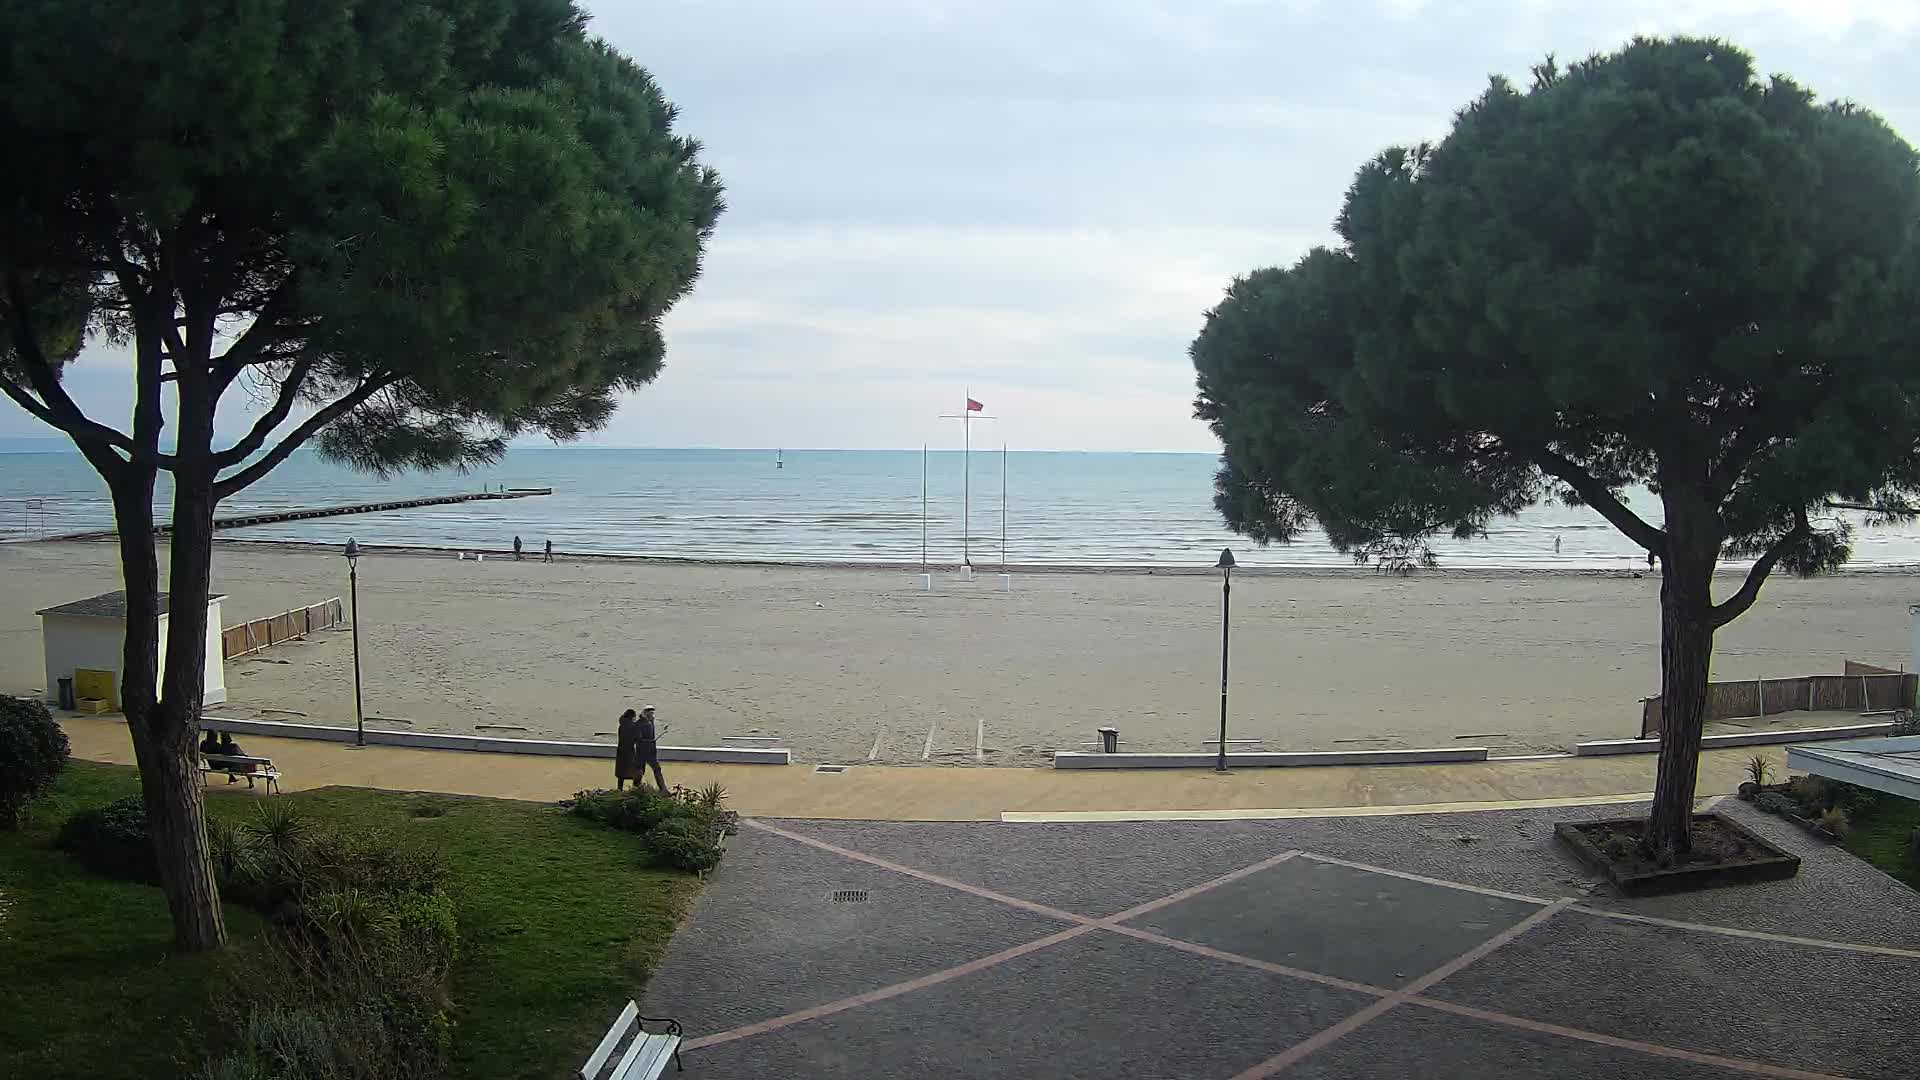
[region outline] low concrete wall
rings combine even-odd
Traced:
[[[1808,729],[1786,729],[1771,731],[1706,736],[1701,739],[1701,748],[1705,750],[1755,745],[1764,745],[1866,737],[1889,734],[1892,726],[1886,722]],[[1657,739],[1626,739],[1586,742],[1575,745],[1575,754],[1579,756],[1596,756],[1658,752],[1661,741]]]
[[[1413,764],[1486,761],[1490,750],[1483,748],[1472,748],[1314,752],[1230,752],[1226,755],[1229,766],[1246,767],[1283,767],[1296,766]],[[1124,769],[1213,767],[1218,761],[1218,753],[1111,753],[1072,751],[1056,751],[1052,766],[1057,769]]]
[[[608,743],[503,738],[422,732],[406,732],[367,728],[365,735],[366,744],[415,748],[609,759],[615,756],[616,745]],[[353,743],[357,732],[351,728],[232,718],[204,716],[202,726],[242,734]],[[782,765],[790,764],[790,751],[786,748],[674,747],[659,746],[659,759],[669,761]]]

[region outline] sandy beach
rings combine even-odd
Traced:
[[[803,761],[1039,765],[1053,749],[1094,748],[1098,726],[1119,727],[1123,749],[1204,750],[1217,731],[1220,589],[1212,576],[1137,572],[1016,574],[1011,594],[996,593],[991,574],[969,584],[942,573],[931,595],[919,592],[911,569],[688,565],[611,561],[459,561],[449,554],[371,554],[359,563],[365,706],[374,726],[511,736],[607,737],[622,706],[656,704],[673,745],[721,745],[724,737],[773,736]],[[1500,753],[1557,752],[1580,740],[1635,735],[1641,698],[1658,690],[1656,577],[1446,572],[1402,578],[1367,574],[1235,576],[1230,736],[1270,750],[1488,745]],[[1770,582],[1756,607],[1717,638],[1716,679],[1838,672],[1844,658],[1897,666],[1908,662],[1908,602],[1920,600],[1920,575],[1883,572]],[[0,578],[10,602],[0,620],[0,692],[38,692],[44,679],[35,610],[120,587],[113,547],[98,542],[0,545]],[[353,686],[349,634],[333,630],[228,664],[225,715],[352,724]],[[346,562],[333,550],[222,543],[214,567],[228,625],[347,593]],[[1840,714],[1798,715],[1795,724],[1844,721]]]

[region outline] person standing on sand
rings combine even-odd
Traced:
[[[666,794],[668,789],[663,776],[658,756],[657,729],[654,706],[649,705],[641,710],[637,723],[637,755],[633,778],[637,786],[641,781],[641,766],[650,766],[654,777],[661,793]]]
[[[1556,555],[1561,554],[1562,543],[1562,539],[1559,534],[1556,533],[1554,540],[1554,551]]]
[[[522,540],[517,534],[513,540],[513,547],[514,557],[516,561],[520,561],[522,557]]]
[[[616,781],[616,791],[623,790],[626,782],[632,780],[638,788],[641,783],[643,771],[639,762],[638,741],[639,724],[635,711],[629,708],[621,714],[618,721],[615,763]]]
[[[550,563],[553,561],[553,547],[551,539],[549,538],[545,540],[544,549],[545,562]]]

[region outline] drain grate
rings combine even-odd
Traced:
[[[849,767],[845,765],[816,765],[814,772],[819,773],[843,773],[847,771]]]
[[[846,889],[833,892],[830,899],[835,903],[866,903],[869,898],[869,890],[859,889]]]

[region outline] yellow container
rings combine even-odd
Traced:
[[[105,703],[106,708],[98,711],[113,712],[120,711],[114,672],[94,669],[74,669],[75,696],[79,699],[95,699]],[[80,711],[93,711],[83,707]]]

